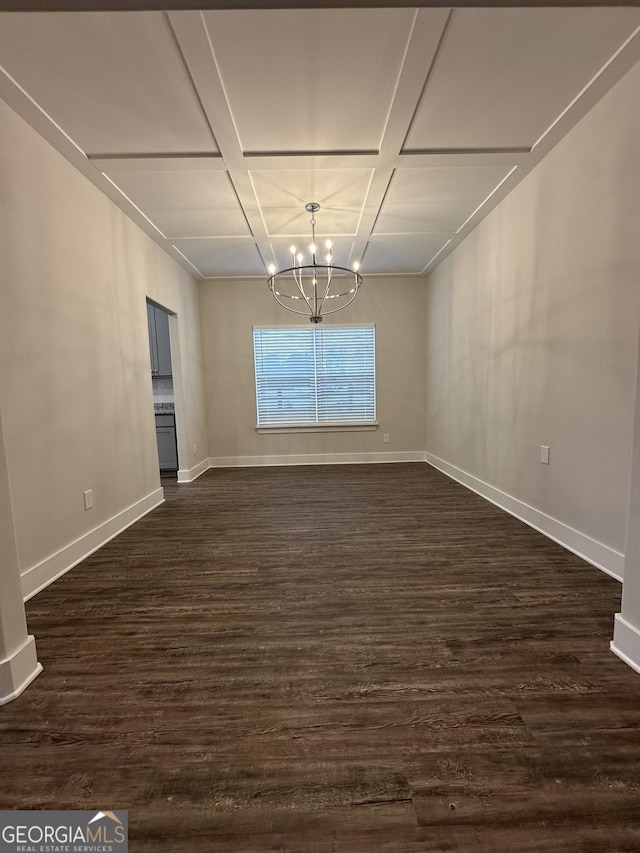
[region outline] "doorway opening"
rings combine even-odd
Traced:
[[[179,466],[176,428],[174,379],[170,332],[170,312],[147,298],[147,314],[154,407],[156,439],[160,474],[162,479],[177,481]]]

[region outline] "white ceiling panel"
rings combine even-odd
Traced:
[[[305,209],[306,203],[314,201],[321,205],[320,211],[316,214],[317,232],[326,237],[338,235],[352,235],[356,233],[373,173],[373,169],[334,169],[308,170],[251,171],[250,176],[256,197],[259,203],[267,232],[271,236],[305,236],[311,234],[310,215]]]
[[[217,148],[193,91],[163,13],[115,13],[14,14],[3,16],[0,28],[0,64],[86,154],[216,152]]]
[[[444,167],[401,169],[396,171],[376,222],[374,234],[405,234],[438,231],[456,231],[511,171],[507,166],[464,166],[460,167]]]
[[[372,9],[294,10],[247,11],[244,15],[231,11],[209,11],[204,15],[215,57],[243,151],[256,152],[366,150],[378,150],[385,127],[415,14],[414,9]]]
[[[455,9],[433,72],[405,144],[405,150],[531,147],[589,82],[640,23],[640,10],[604,8],[502,8]]]
[[[203,277],[216,277],[223,278],[262,275],[267,276],[266,271],[258,253],[254,240],[250,238],[227,239],[223,238],[204,238],[201,239],[174,240],[173,245],[198,271]]]
[[[218,236],[223,237],[249,236],[249,231],[245,217],[226,173],[218,171],[128,171],[120,172],[114,170],[107,173],[110,178],[125,195],[169,238]]]
[[[511,191],[640,58],[640,9],[633,7],[398,8],[277,8],[276,0],[265,0],[262,9],[0,13],[0,97],[192,274],[210,277],[264,276],[269,262],[288,267],[290,244],[305,252],[312,237],[307,202],[318,202],[316,241],[333,240],[335,262],[346,267],[361,259],[363,274],[424,273],[445,258],[494,206]]]
[[[421,235],[389,236],[373,236],[368,245],[362,263],[361,271],[366,280],[367,274],[390,274],[394,272],[408,274],[420,274],[436,253],[440,251],[454,235],[446,233],[432,233]]]

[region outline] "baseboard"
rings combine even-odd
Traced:
[[[533,507],[427,452],[426,460],[429,464],[520,520],[604,572],[621,582],[624,574],[624,555],[617,551],[597,541]]]
[[[207,470],[210,468],[210,461],[206,459],[189,469],[180,469],[177,473],[177,479],[178,483],[191,483]]]
[[[614,624],[614,637],[610,644],[611,651],[615,654],[636,672],[640,673],[640,631],[624,619],[620,613],[615,615]]]
[[[19,696],[40,673],[44,669],[37,659],[34,636],[29,635],[21,647],[16,650],[5,660],[0,661],[0,706],[6,704]]]
[[[357,464],[405,462],[425,462],[425,455],[423,451],[415,451],[413,452],[402,452],[386,453],[382,452],[370,453],[301,454],[292,454],[261,456],[222,457],[213,457],[209,459],[209,467],[215,468],[224,467],[282,466],[336,464]]]
[[[22,573],[21,580],[23,597],[26,601],[45,588],[87,557],[159,505],[164,501],[164,490],[159,488],[54,554]]]

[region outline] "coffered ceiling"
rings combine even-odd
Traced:
[[[640,9],[632,7],[538,8],[393,8],[282,9],[97,12],[0,13],[0,94],[189,271],[201,278],[264,276],[267,264],[287,265],[289,244],[310,234],[306,202],[319,201],[318,234],[334,241],[337,262],[345,265],[360,259],[365,274],[426,274],[489,212],[640,57]]]

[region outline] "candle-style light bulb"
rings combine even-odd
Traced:
[[[276,268],[274,264],[269,264],[268,269],[270,275],[274,275],[276,271]]]
[[[360,263],[357,261],[353,263],[353,270],[357,272],[359,269]]]

